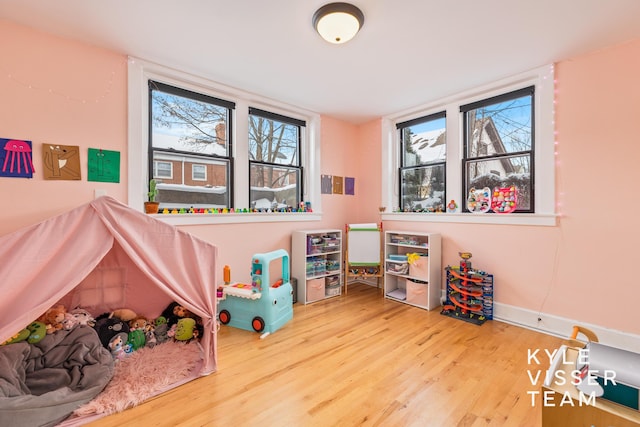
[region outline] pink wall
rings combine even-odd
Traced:
[[[0,193],[3,208],[0,212],[0,236],[67,210],[93,199],[95,189],[102,189],[118,200],[127,202],[127,60],[125,56],[77,42],[53,36],[0,20],[0,40],[12,40],[0,45],[0,53],[4,59],[0,71],[0,88],[4,101],[0,105],[0,137],[33,140],[36,173],[33,179],[0,178]],[[322,195],[323,214],[322,222],[246,224],[183,227],[188,231],[220,247],[220,268],[226,264],[230,265],[235,279],[248,280],[252,254],[282,248],[290,250],[290,232],[298,229],[343,228],[347,217],[358,208],[363,179],[357,166],[359,132],[357,127],[328,117],[322,117],[321,133],[323,143],[321,151],[322,165],[321,174],[356,177],[356,196]],[[42,143],[73,145],[80,146],[83,179],[79,181],[46,181],[42,179]],[[86,176],[88,147],[121,151],[121,184],[88,182]]]
[[[557,227],[543,227],[385,222],[385,229],[437,231],[443,235],[443,264],[456,264],[458,250],[472,251],[474,265],[496,274],[496,301],[632,333],[640,333],[640,324],[630,321],[640,292],[627,270],[634,262],[638,231],[632,226],[633,213],[640,211],[640,201],[635,199],[635,161],[639,153],[636,121],[640,114],[640,85],[636,82],[640,72],[640,40],[558,63],[557,72],[558,87],[556,124],[559,144],[557,193],[562,216]],[[0,236],[91,200],[97,188],[122,201],[127,201],[127,138],[126,57],[77,42],[51,36],[0,20],[0,40],[12,40],[0,45],[3,63],[0,67],[0,132],[0,137],[33,140],[36,171],[42,168],[41,143],[79,145],[81,153],[83,180],[59,182],[43,181],[39,172],[32,180],[0,178]],[[379,119],[358,127],[329,117],[322,117],[322,174],[356,177],[356,196],[322,195],[324,216],[322,222],[249,224],[183,227],[191,233],[220,246],[220,266],[230,264],[234,278],[248,277],[252,254],[280,248],[290,250],[290,233],[295,229],[342,228],[346,222],[379,222],[381,150]],[[122,155],[121,184],[86,182],[86,163],[88,147],[118,150]]]
[[[561,216],[556,227],[539,227],[385,222],[385,228],[422,230],[441,233],[443,237],[443,265],[458,264],[458,251],[472,251],[474,266],[494,273],[496,283],[495,302],[507,304],[634,334],[640,333],[640,323],[634,321],[632,315],[640,298],[640,290],[629,267],[635,265],[639,234],[632,220],[640,210],[640,199],[635,198],[640,154],[637,123],[640,116],[640,83],[640,39],[633,42],[557,63],[556,125],[558,145],[556,192]]]
[[[33,157],[36,173],[32,179],[0,178],[0,195],[2,204],[0,235],[64,211],[92,199],[94,189],[103,189],[116,198],[126,202],[127,162],[126,142],[127,134],[127,65],[125,57],[78,42],[55,37],[0,20],[0,55],[3,59],[0,68],[0,91],[2,98],[0,105],[0,138],[32,140],[33,146]],[[42,177],[42,143],[80,146],[82,181],[45,181]],[[121,151],[121,184],[87,182],[87,151],[89,147]]]

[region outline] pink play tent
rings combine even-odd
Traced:
[[[200,376],[216,371],[216,274],[217,247],[152,217],[132,209],[110,197],[102,197],[75,209],[13,233],[0,237],[0,278],[0,342],[4,341],[33,321],[49,308],[60,301],[70,308],[81,306],[98,313],[127,308],[151,318],[158,316],[169,303],[176,301],[202,318],[204,323],[204,334],[200,342],[205,352]]]

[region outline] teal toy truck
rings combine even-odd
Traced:
[[[293,290],[290,281],[290,272],[289,255],[285,250],[280,249],[264,254],[255,254],[252,259],[251,272],[252,279],[251,284],[234,283],[223,286],[223,296],[218,302],[218,318],[220,323],[241,329],[263,333],[273,333],[293,318]],[[270,263],[279,259],[282,259],[282,278],[270,283]]]

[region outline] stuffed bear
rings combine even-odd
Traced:
[[[63,322],[65,319],[66,308],[62,305],[58,305],[47,310],[37,321],[44,323],[46,327],[47,334],[51,334],[58,331],[63,329]]]

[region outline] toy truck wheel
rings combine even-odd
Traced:
[[[218,316],[220,322],[225,325],[229,323],[231,319],[231,315],[230,315],[229,311],[225,310],[221,310]]]
[[[254,317],[252,321],[252,325],[253,329],[257,332],[261,332],[264,330],[265,324],[264,320],[261,317],[257,316],[258,317]]]

